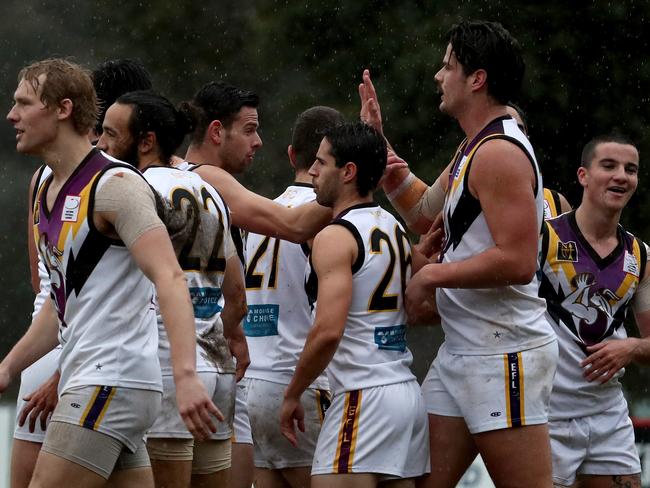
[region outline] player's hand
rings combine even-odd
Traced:
[[[435,289],[430,289],[424,274],[434,272],[438,264],[427,264],[412,276],[407,285],[405,295],[405,305],[408,321],[411,324],[425,323],[437,317],[437,308],[435,304]]]
[[[436,261],[439,254],[442,249],[442,244],[444,240],[444,227],[442,219],[442,212],[436,218],[427,232],[427,233],[420,236],[418,243],[413,245],[414,248],[432,262]]]
[[[611,340],[590,346],[587,346],[587,350],[590,354],[587,358],[582,361],[581,365],[584,369],[583,375],[588,382],[596,381],[602,384],[606,383],[623,368],[632,361],[639,343],[640,339],[636,338],[628,338],[619,340]]]
[[[247,368],[250,364],[249,352],[246,339],[243,332],[240,334],[233,334],[228,340],[229,347],[232,354],[236,360],[236,366],[235,377],[237,383],[243,378]],[[237,328],[241,331],[241,326]]]
[[[378,184],[379,187],[383,188],[384,192],[388,194],[399,186],[403,180],[407,177],[410,172],[408,168],[408,163],[397,155],[393,150],[389,148],[387,158],[387,164],[383,174]]]
[[[22,409],[18,421],[19,426],[23,426],[29,416],[29,432],[35,432],[36,422],[40,416],[40,425],[42,430],[46,430],[47,421],[50,415],[54,410],[58,402],[58,386],[60,375],[58,371],[36,390],[22,399],[27,402]]]
[[[175,379],[176,387],[176,398],[179,412],[188,429],[195,439],[200,440],[208,440],[211,433],[215,433],[217,429],[212,417],[216,417],[220,421],[224,420],[223,415],[209,397],[203,384],[195,372],[180,379]]]
[[[304,416],[304,411],[299,398],[289,397],[285,396],[280,413],[280,429],[284,437],[288,439],[291,444],[296,448],[298,444],[295,429],[295,424],[296,422],[301,433],[305,431]]]
[[[360,120],[375,128],[379,133],[383,135],[383,126],[382,122],[381,109],[379,104],[374,86],[370,78],[370,74],[368,69],[364,69],[362,76],[362,82],[358,87],[361,105],[360,114]]]

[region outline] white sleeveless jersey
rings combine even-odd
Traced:
[[[402,225],[389,213],[374,203],[356,205],[341,213],[330,225],[342,225],[354,236],[358,246],[358,258],[352,266],[352,298],[343,336],[327,371],[333,394],[359,389],[396,383],[416,379],[409,367],[412,361],[412,355],[406,345],[406,315],[404,307],[404,290],[411,273],[411,246]],[[317,295],[317,277],[308,265],[307,292],[313,301]],[[330,304],[317,303],[316,307],[321,306],[326,307]]]
[[[546,305],[544,300],[538,296],[539,282],[536,275],[529,284],[479,289],[438,288],[436,293],[437,303],[448,351],[453,354],[476,355],[510,353],[541,346],[555,339],[555,335],[545,316]],[[465,141],[458,149],[449,178],[449,188],[444,205],[443,214],[446,238],[441,259],[444,263],[466,260],[490,248],[495,245],[479,202],[469,191],[468,182],[473,158],[477,150],[484,142],[494,139],[504,139],[518,146],[526,155],[535,172],[536,182],[535,189],[536,215],[531,215],[540,230],[543,219],[543,187],[541,177],[532,146],[511,117],[505,116],[493,120],[470,142]]]
[[[222,296],[221,288],[225,270],[225,259],[229,238],[229,215],[228,208],[218,192],[197,174],[172,167],[149,167],[144,172],[144,176],[162,199],[163,211],[159,213],[168,230],[177,256],[187,280],[194,311],[197,339],[197,371],[234,372],[234,367],[231,354],[223,332],[223,324],[220,317],[222,306],[219,302]],[[163,374],[172,374],[169,341],[158,307],[156,307],[159,337],[158,351]]]
[[[245,376],[289,385],[313,321],[311,306],[304,289],[305,270],[310,248],[305,244],[299,244],[256,234],[248,234],[246,241],[246,255],[248,260],[246,272],[246,291],[248,307],[248,314],[244,323],[244,331],[247,337],[251,362]],[[315,194],[311,185],[295,183],[274,201],[288,207],[293,207],[315,200]],[[327,377],[323,373],[310,387],[320,389],[328,389]]]
[[[160,370],[157,354],[157,335],[153,302],[153,285],[143,274],[122,242],[110,239],[98,232],[93,223],[93,206],[95,194],[112,174],[128,172],[138,173],[130,166],[93,149],[64,184],[55,200],[51,210],[47,209],[46,197],[51,178],[47,178],[39,187],[34,207],[34,229],[39,251],[50,276],[51,294],[57,309],[59,321],[59,340],[61,345],[59,393],[75,387],[91,385],[115,386],[162,391]]]

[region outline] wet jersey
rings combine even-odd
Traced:
[[[512,353],[540,346],[554,340],[554,333],[545,316],[545,301],[538,296],[539,283],[536,275],[529,284],[477,289],[462,288],[438,288],[436,293],[437,303],[448,351],[452,354],[475,355]],[[449,185],[443,211],[446,238],[440,260],[445,263],[465,260],[483,252],[495,245],[479,201],[470,193],[469,184],[472,162],[477,150],[487,141],[498,139],[509,141],[523,151],[534,171],[536,183],[534,190],[537,211],[534,217],[540,230],[543,219],[543,196],[541,175],[530,143],[512,118],[505,116],[493,120],[471,141],[462,143],[455,156],[449,178]]]
[[[246,291],[248,307],[248,314],[244,323],[244,331],[247,337],[251,362],[245,376],[289,385],[313,321],[310,304],[304,289],[304,278],[309,250],[309,246],[255,234],[248,234],[246,242],[246,255],[249,260],[246,273]],[[315,194],[311,185],[295,183],[274,201],[288,207],[293,207],[315,200]],[[323,373],[313,384],[311,388],[328,389],[327,379]]]
[[[218,192],[195,173],[171,167],[149,167],[143,173],[146,179],[162,198],[162,209],[159,213],[170,235],[177,257],[186,277],[194,311],[197,339],[197,371],[234,372],[234,366],[227,342],[224,336],[220,313],[222,307],[219,303],[222,293],[221,288],[224,276],[229,232],[229,215],[228,208]],[[163,374],[172,374],[169,340],[157,306],[157,316],[159,336],[159,356]]]
[[[100,233],[94,226],[93,209],[95,194],[112,175],[127,172],[139,173],[130,166],[93,149],[79,165],[61,188],[51,208],[47,208],[47,194],[52,178],[48,176],[39,187],[34,207],[34,231],[38,249],[50,276],[52,298],[56,306],[59,320],[59,340],[61,345],[59,393],[78,386],[96,385],[115,386],[162,391],[160,369],[157,354],[157,336],[153,298],[154,288],[135,263],[129,251],[121,241],[114,240]]]
[[[546,299],[550,320],[557,333],[560,353],[551,400],[551,419],[573,418],[603,412],[620,400],[622,393],[619,378],[624,374],[624,368],[605,384],[586,381],[580,362],[588,356],[587,346],[607,341],[627,338],[624,321],[641,277],[645,271],[647,256],[646,245],[619,226],[617,247],[608,256],[601,258],[585,239],[577,225],[574,212],[569,212],[548,221],[544,229],[542,252],[543,261],[540,295]]]
[[[333,394],[364,388],[391,384],[416,379],[409,368],[412,361],[412,355],[406,345],[406,315],[404,307],[404,290],[411,273],[411,247],[407,236],[401,225],[392,215],[374,203],[356,205],[342,212],[330,225],[342,225],[355,237],[358,249],[358,256],[352,267],[352,297],[343,335],[336,351],[328,367],[328,376]],[[317,296],[317,276],[308,265],[308,278],[305,286],[312,302]],[[317,303],[315,308],[331,306],[325,303]]]

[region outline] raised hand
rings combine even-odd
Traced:
[[[370,73],[368,69],[364,69],[362,76],[362,83],[358,86],[361,105],[360,114],[360,119],[364,122],[370,125],[383,135],[383,125],[380,105],[377,99],[376,91],[370,77]]]

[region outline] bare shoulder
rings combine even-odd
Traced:
[[[497,138],[486,141],[476,150],[474,159],[475,163],[486,163],[494,162],[499,164],[499,166],[506,166],[517,165],[523,161],[527,161],[530,168],[529,158],[523,148],[509,140]]]
[[[472,165],[470,180],[470,189],[475,190],[481,187],[490,187],[494,189],[497,184],[500,191],[506,191],[514,184],[526,182],[534,185],[536,181],[534,168],[528,156],[521,147],[509,141],[501,139],[495,139],[486,142],[477,149]]]
[[[356,240],[352,233],[345,227],[341,225],[328,225],[315,236],[312,250],[312,260],[324,260],[332,262],[341,259],[350,259],[350,263],[356,258],[357,252]]]

